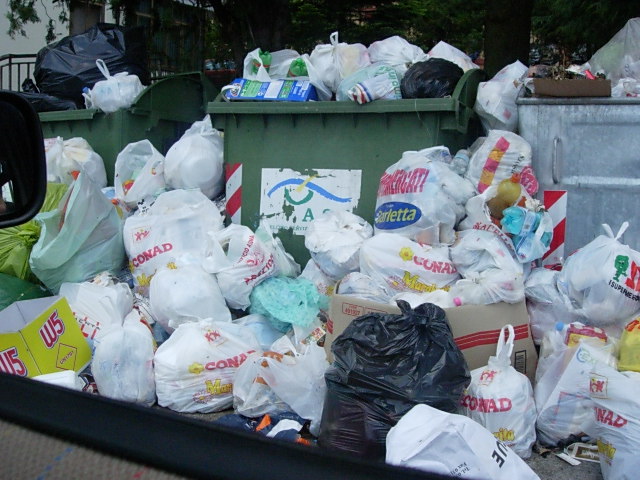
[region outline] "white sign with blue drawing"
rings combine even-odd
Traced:
[[[324,212],[330,210],[344,210],[352,212],[357,206],[360,200],[361,178],[361,170],[331,169],[310,169],[303,173],[287,168],[262,168],[261,187],[260,216],[267,219],[269,224],[274,232],[283,229],[292,229],[294,234],[303,235],[309,223]]]

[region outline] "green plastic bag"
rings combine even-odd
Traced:
[[[17,301],[39,298],[50,296],[53,294],[43,287],[12,276],[0,273],[0,311],[6,308]]]
[[[33,247],[39,239],[41,229],[39,224],[34,219],[23,224],[8,228],[0,229],[0,272],[24,280],[33,281],[37,282],[36,277],[32,273],[29,264],[29,257]],[[69,187],[65,184],[53,183],[48,183],[45,200],[40,212],[46,212],[55,209]]]

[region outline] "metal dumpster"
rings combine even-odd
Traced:
[[[547,190],[567,190],[565,257],[603,233],[601,224],[608,223],[615,232],[625,220],[631,224],[621,240],[636,250],[640,250],[640,220],[637,215],[640,189],[640,98],[553,98],[521,97],[517,100],[519,121],[519,134],[531,144],[533,157],[533,167],[540,183],[540,192]]]

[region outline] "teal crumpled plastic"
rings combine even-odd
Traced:
[[[317,318],[320,310],[328,308],[328,298],[324,295],[320,294],[315,285],[307,279],[301,278],[279,277],[270,277],[255,287],[250,296],[250,304],[249,311],[253,314],[261,314],[268,318],[274,327],[282,332],[288,331],[293,325],[308,326]]]

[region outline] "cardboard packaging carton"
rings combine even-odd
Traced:
[[[526,375],[533,383],[538,357],[529,327],[529,318],[524,301],[517,304],[500,303],[489,305],[465,305],[445,310],[455,341],[466,359],[470,370],[486,366],[490,356],[495,355],[500,329],[507,324],[513,325],[515,333],[515,341],[511,361],[516,370]],[[330,349],[332,341],[344,331],[348,324],[356,317],[373,312],[399,314],[400,310],[397,306],[378,303],[351,296],[334,294],[331,299],[325,347],[329,362],[334,360]]]
[[[534,89],[536,97],[611,97],[611,80],[564,79],[557,80],[550,78],[535,78],[533,81]]]
[[[241,78],[237,78],[229,85],[232,87],[224,91],[224,97],[229,100],[278,101],[287,101],[300,102],[316,100],[318,99],[315,87],[307,80],[277,80],[270,82],[263,82]]]
[[[0,312],[0,371],[25,377],[29,377],[66,370],[73,370],[80,373],[91,361],[91,349],[80,329],[66,298],[57,296],[15,302]]]

